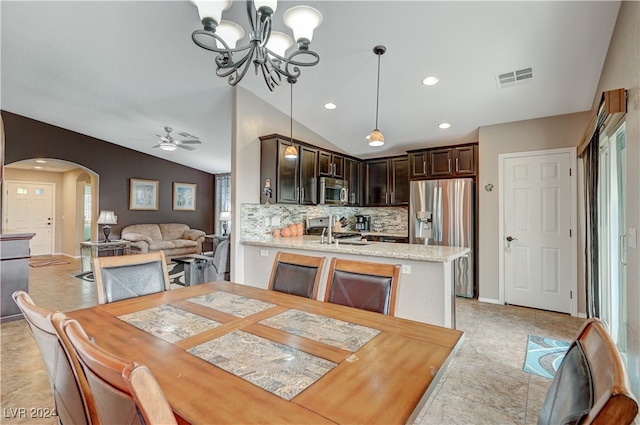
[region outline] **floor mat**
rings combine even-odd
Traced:
[[[523,371],[542,376],[552,380],[565,355],[571,343],[564,341],[532,335],[528,335],[527,349]]]
[[[175,284],[179,285],[184,286],[185,282],[184,269],[184,265],[180,263],[172,263],[167,265],[171,284]],[[88,271],[73,275],[74,277],[90,282],[94,282],[94,275],[92,271]]]
[[[65,264],[69,264],[68,262],[54,257],[48,256],[39,256],[35,257],[31,257],[29,261],[29,265],[34,268],[39,267],[52,266]]]

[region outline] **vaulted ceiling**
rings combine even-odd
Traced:
[[[273,28],[290,33],[282,21],[282,13],[294,4],[309,4],[323,13],[323,23],[315,32],[311,48],[321,56],[319,65],[304,69],[294,89],[294,119],[351,155],[365,158],[400,153],[408,149],[472,140],[480,126],[590,110],[619,8],[620,1],[469,2],[459,1],[280,1]],[[232,89],[224,79],[215,76],[214,54],[196,46],[191,39],[192,30],[201,28],[196,8],[188,1],[1,1],[1,105],[2,109],[212,173],[229,172],[231,149]],[[239,85],[287,115],[290,107],[290,90],[287,83],[272,93],[252,70]],[[154,148],[166,125],[201,138],[202,142],[195,151],[181,150],[167,152]],[[370,148],[364,139],[375,125],[377,58],[371,50],[377,43],[387,46],[387,53],[381,57],[379,126],[387,141],[382,148]],[[500,89],[496,75],[531,67],[533,76],[527,83]],[[243,2],[238,1],[222,16],[247,27],[247,19]],[[421,83],[426,76],[437,76],[439,83],[428,87]],[[329,101],[338,105],[332,112],[322,106]],[[440,122],[452,123],[448,130],[437,128]]]

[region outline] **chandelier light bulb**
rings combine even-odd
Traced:
[[[262,7],[266,7],[272,10],[272,12],[275,12],[277,7],[277,0],[254,0],[254,5],[256,10],[260,10]]]
[[[280,56],[285,57],[286,50],[290,48],[293,44],[293,40],[287,35],[281,32],[276,31],[272,31],[269,40],[267,44],[267,48]]]
[[[218,24],[221,22],[222,12],[228,9],[232,5],[232,0],[191,0],[196,6],[198,10],[201,21],[207,18],[211,18]]]
[[[230,49],[234,49],[238,41],[244,37],[245,33],[244,29],[239,25],[231,21],[222,20],[218,26],[216,30],[216,34],[226,42]],[[216,40],[216,44],[219,49],[223,49],[224,45],[220,41]]]
[[[322,22],[322,14],[315,8],[307,6],[296,6],[289,9],[284,13],[283,18],[285,25],[293,30],[295,40],[299,43],[302,40],[307,40],[311,42],[313,38],[313,32]]]

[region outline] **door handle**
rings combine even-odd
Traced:
[[[518,239],[511,236],[507,236],[506,238],[507,242],[507,248],[510,249],[510,245],[512,241],[517,240],[518,240]]]
[[[626,266],[627,265],[626,252],[626,246],[625,241],[628,235],[624,234],[619,236],[619,260],[621,264]]]

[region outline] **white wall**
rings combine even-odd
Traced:
[[[479,197],[479,237],[478,256],[479,278],[479,298],[497,301],[499,297],[499,268],[498,264],[499,232],[499,210],[498,206],[500,186],[499,175],[499,154],[570,147],[577,147],[591,116],[590,111],[572,114],[481,127],[479,134],[479,173],[478,177]],[[584,285],[578,282],[578,312],[585,312],[584,295],[579,295],[581,289],[584,294]],[[489,183],[494,185],[493,191],[488,192],[483,189]]]
[[[627,227],[640,230],[640,158],[640,1],[622,1],[616,24],[593,103],[595,109],[599,103],[603,91],[625,88],[628,96],[626,121],[627,141],[627,182],[625,198]],[[627,293],[625,297],[628,317],[627,332],[628,353],[630,357],[628,370],[636,396],[640,395],[640,248],[629,248],[627,252]]]

